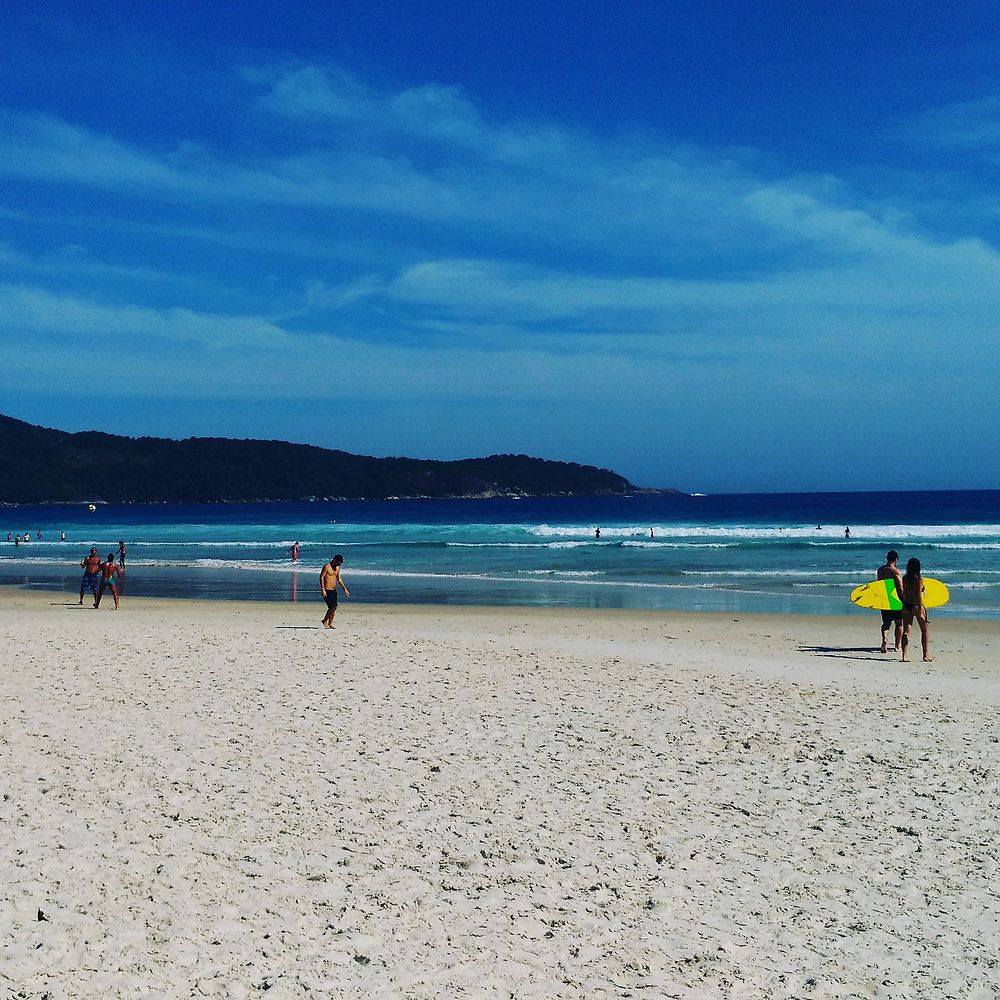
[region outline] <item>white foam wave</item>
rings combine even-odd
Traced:
[[[691,542],[670,542],[650,540],[644,541],[626,540],[621,543],[623,548],[666,549],[691,549]],[[700,549],[721,549],[738,547],[738,542],[699,542],[696,546]]]
[[[526,576],[544,576],[564,578],[576,578],[597,577],[602,575],[600,571],[573,571],[540,569],[526,570],[521,572]]]
[[[941,549],[976,551],[995,551],[1000,550],[1000,543],[933,543],[930,547]]]
[[[550,546],[545,543],[492,542],[458,542],[448,541],[444,544],[449,548],[493,548],[516,549],[542,549]]]
[[[719,570],[706,569],[702,570],[681,570],[681,574],[698,576],[709,575],[729,577],[765,578],[776,577],[801,577],[811,572],[821,572],[824,577],[839,576],[858,578],[859,574],[855,571],[849,570],[786,569],[738,570]]]
[[[655,543],[656,538],[673,539],[733,538],[743,540],[769,539],[812,540],[827,544],[843,540],[843,526],[831,526],[818,529],[814,526],[779,526],[744,523],[731,525],[657,525],[601,526],[601,538],[630,538],[643,537]],[[939,525],[873,524],[851,526],[851,541],[878,541],[880,545],[885,540],[921,540],[928,542],[938,539],[961,538],[1000,538],[1000,524],[951,524]],[[529,529],[530,533],[543,537],[594,537],[596,526],[542,524]],[[651,526],[654,532],[654,539],[648,539]]]
[[[187,561],[179,561],[167,563],[150,562],[149,565],[168,565],[180,567],[210,569],[238,570],[252,572],[278,572],[285,573],[292,572],[307,571],[319,573],[323,565],[321,561],[312,562],[301,559],[294,564],[289,561],[274,562],[272,561],[247,559],[243,560],[234,560],[204,558]]]

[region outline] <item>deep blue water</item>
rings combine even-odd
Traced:
[[[79,561],[92,544],[104,555],[126,539],[129,556],[125,593],[135,595],[318,601],[318,572],[324,561],[341,551],[353,600],[370,601],[861,614],[846,597],[853,586],[871,579],[889,547],[922,560],[925,575],[943,580],[951,588],[952,602],[938,613],[967,617],[1000,616],[1000,491],[965,492],[788,494],[594,498],[100,506],[93,514],[81,505],[0,508],[0,583],[79,590]],[[29,533],[32,540],[17,548],[3,541],[8,533]],[[287,550],[296,539],[303,549],[294,567]]]

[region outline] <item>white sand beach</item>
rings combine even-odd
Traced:
[[[14,997],[251,997],[528,998],[995,997],[1000,986],[1000,623],[934,619],[931,665],[878,654],[878,614],[826,618],[342,605],[334,632],[321,630],[322,605],[124,600],[122,611],[76,607],[76,596],[6,588],[0,594],[0,995]]]

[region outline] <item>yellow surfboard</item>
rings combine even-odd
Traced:
[[[868,582],[851,591],[850,599],[856,606],[877,610],[903,610],[903,605],[896,591],[895,582],[892,578]],[[928,609],[944,605],[949,601],[950,596],[947,586],[938,580],[924,577],[924,604]]]

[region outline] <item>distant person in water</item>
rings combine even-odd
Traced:
[[[601,531],[600,527],[597,527],[595,531],[595,538],[599,540],[601,537]]]
[[[918,558],[910,558],[906,566],[906,573],[902,578],[902,587],[901,596],[903,607],[902,661],[908,662],[907,656],[910,632],[913,621],[916,620],[921,632],[922,656],[923,662],[931,662],[933,658],[929,654],[929,624],[924,599],[925,588],[921,576],[921,565]]]
[[[83,604],[84,591],[88,588],[95,599],[100,585],[101,573],[101,562],[96,547],[92,547],[89,554],[80,562],[84,572],[81,582],[79,605]]]
[[[126,541],[120,540],[118,544],[118,560],[121,567],[124,570],[126,562]]]
[[[888,610],[881,612],[881,645],[880,652],[887,653],[887,641],[889,628],[895,625],[894,646],[894,652],[900,652],[903,627],[903,610]],[[891,579],[895,581],[896,592],[901,601],[903,591],[902,576],[897,566],[898,554],[895,550],[889,550],[886,555],[886,563],[877,570],[876,579],[881,580]]]
[[[63,542],[66,540],[65,531],[61,531],[60,534],[60,541]]]
[[[346,597],[350,596],[349,591],[342,578],[340,568],[344,561],[342,555],[338,554],[333,556],[329,563],[325,564],[321,573],[320,583],[321,593],[327,607],[327,612],[322,621],[322,627],[332,629],[338,605],[338,599],[337,586],[341,587]]]
[[[291,557],[292,562],[296,562],[298,560],[300,551],[300,545],[298,541],[295,541],[289,550]]]
[[[849,540],[851,537],[851,532],[849,527],[845,527],[844,532],[844,537]]]
[[[98,609],[105,590],[110,589],[114,599],[115,609],[119,610],[119,592],[114,578],[122,572],[115,560],[115,552],[110,552],[107,556],[107,560],[100,564],[101,577],[98,592],[93,607]]]

